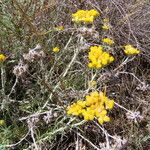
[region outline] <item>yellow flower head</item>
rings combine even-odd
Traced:
[[[109,23],[109,18],[104,18],[103,21],[105,23]]]
[[[94,80],[89,82],[89,87],[95,87],[97,84],[98,83]]]
[[[90,50],[88,57],[90,61],[90,63],[88,65],[89,68],[94,68],[99,69],[109,64],[114,61],[114,57],[112,56],[108,53],[103,51],[103,47],[101,46],[92,46],[91,45]]]
[[[110,29],[109,18],[105,18],[104,20],[103,18],[103,24],[102,29],[105,30],[109,30]]]
[[[59,47],[54,47],[52,51],[56,53],[60,51]]]
[[[93,10],[78,10],[76,13],[72,14],[72,21],[76,22],[77,23],[83,22],[86,23],[93,23],[94,19],[98,16],[99,16],[99,12],[97,10],[91,9]]]
[[[113,45],[114,43],[114,41],[112,39],[108,38],[104,38],[103,37],[102,42],[108,44],[109,45]]]
[[[105,23],[102,27],[103,30],[109,30],[110,28],[110,26],[106,24]]]
[[[4,120],[0,120],[0,126],[1,126],[5,125],[5,121]]]
[[[79,100],[75,103],[74,103],[70,106],[67,109],[67,114],[70,115],[78,116],[83,117],[85,121],[94,120],[92,119],[97,118],[98,122],[101,124],[105,123],[110,121],[110,119],[107,115],[107,111],[113,108],[114,106],[114,100],[110,100],[103,92],[99,92],[96,91],[92,92],[88,95],[87,94],[85,100]]]
[[[139,50],[135,48],[131,45],[126,45],[124,51],[126,55],[135,55],[140,53],[140,50]]]
[[[6,56],[4,54],[0,54],[0,62],[4,62],[6,60]]]
[[[56,31],[63,31],[64,30],[64,26],[58,26],[54,28]]]

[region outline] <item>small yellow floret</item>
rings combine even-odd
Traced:
[[[110,122],[110,117],[106,116],[103,117],[104,122]]]
[[[89,120],[93,120],[94,119],[94,115],[88,114],[88,112],[87,112],[83,114],[84,120],[89,121]]]
[[[97,85],[97,82],[94,80],[89,82],[89,87],[93,87]]]
[[[110,45],[114,44],[114,41],[112,39],[108,38],[104,38],[103,37],[102,42],[107,44]]]
[[[127,45],[126,44],[125,49],[124,51],[126,55],[135,55],[140,53],[140,50],[139,50],[135,48],[131,45]]]
[[[105,18],[104,20],[103,18],[103,24],[102,29],[105,30],[109,30],[110,29],[109,18]]]
[[[4,54],[0,54],[0,62],[2,62],[6,60],[6,56]]]
[[[103,21],[105,23],[109,23],[109,18],[104,18]]]
[[[54,47],[52,51],[56,53],[60,51],[59,47]]]
[[[99,117],[98,120],[99,124],[101,124],[101,126],[104,122],[103,118]]]
[[[105,23],[102,27],[103,30],[109,30],[110,28],[110,26],[106,24]]]
[[[106,102],[105,100],[106,109],[112,109],[114,106],[114,100],[107,100]]]
[[[86,102],[82,100],[79,100],[78,99],[77,104],[83,108],[86,106]]]
[[[64,30],[64,26],[58,26],[54,28],[56,31],[63,31]]]
[[[0,120],[0,126],[1,126],[5,125],[5,121],[4,120]]]

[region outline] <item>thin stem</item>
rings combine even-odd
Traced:
[[[94,149],[99,150],[101,149],[99,148],[86,138],[77,132],[76,132],[73,130],[75,133],[87,142],[88,142]]]
[[[5,89],[6,77],[6,73],[4,68],[2,65],[1,70],[1,81],[2,91],[1,89],[3,97],[3,98],[1,106],[1,109],[4,109],[6,100],[5,95]]]
[[[115,105],[123,109],[132,114],[133,112],[127,109],[119,104],[115,102]]]
[[[67,74],[69,70],[73,64],[76,59],[77,55],[78,56],[79,51],[77,48],[74,52],[74,54],[71,60],[66,69],[62,75],[62,79],[61,77],[62,80]],[[56,85],[53,90],[54,93],[56,90],[60,85],[61,81],[59,81]],[[44,109],[47,105],[49,101],[48,99],[45,104],[44,104],[42,108]],[[51,93],[49,99],[51,99],[53,95],[53,93]]]
[[[35,140],[33,128],[32,126],[30,129],[32,139],[34,144],[35,150],[38,150],[38,147]]]
[[[10,96],[15,89],[16,86],[18,82],[18,78],[17,76],[14,84],[10,92],[7,96],[8,98],[8,100]]]

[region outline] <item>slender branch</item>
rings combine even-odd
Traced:
[[[2,92],[3,98],[1,106],[1,109],[3,109],[6,101],[5,92],[5,87],[6,77],[6,73],[4,68],[2,65],[1,70],[1,80]]]
[[[7,96],[8,98],[8,100],[10,96],[15,89],[16,86],[18,82],[18,78],[17,76],[14,84],[10,92]]]
[[[2,145],[5,147],[13,147],[19,145],[20,143],[26,139],[30,132],[29,130],[27,133],[21,140],[14,144],[6,145]]]
[[[62,79],[61,77],[62,80],[67,74],[69,70],[73,64],[76,59],[77,55],[78,56],[79,51],[80,50],[76,49],[72,58],[66,69],[62,75]],[[56,85],[53,90],[54,93],[56,90],[60,85],[61,81],[59,81]],[[49,101],[46,101],[46,102],[43,106],[42,108],[44,109],[45,108]],[[51,92],[49,99],[51,99],[53,95]]]
[[[38,147],[35,140],[34,134],[33,127],[30,128],[31,135],[35,149],[36,150],[38,150]]]
[[[94,149],[99,150],[101,149],[99,148],[86,138],[79,133],[74,131],[75,130],[73,130],[75,133],[87,142],[88,142]]]

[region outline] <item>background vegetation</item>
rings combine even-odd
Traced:
[[[141,150],[149,149],[150,132],[150,116],[149,112],[150,96],[150,23],[150,5],[149,0],[60,0],[0,0],[0,53],[5,55],[8,58],[3,62],[1,62],[0,99],[0,149],[15,149],[58,150],[68,150],[72,149],[81,150],[106,149],[104,148],[108,143],[112,146],[116,144],[118,139],[123,139],[119,148],[114,146],[114,149]],[[66,107],[77,100],[84,97],[87,93],[93,90],[105,91],[109,97],[114,99],[119,106],[115,105],[114,109],[110,112],[111,122],[105,124],[101,126],[95,121],[91,121],[87,122],[79,118],[76,118],[66,115]],[[101,44],[100,39],[109,35],[115,41],[115,45],[109,50],[116,58],[114,63],[100,70],[90,69],[87,67],[88,61],[87,55],[89,46],[94,45]],[[95,28],[98,38],[91,35],[84,36],[78,32],[78,26],[72,22],[72,13],[74,13],[79,9],[95,9],[101,14],[94,22]],[[141,54],[134,56],[128,57],[123,54],[122,46],[129,43],[141,50]],[[25,60],[23,56],[29,52],[33,47],[39,53],[40,51],[45,52],[33,60]],[[129,120],[125,108],[129,111],[135,112],[139,112],[143,119]],[[103,18],[109,18],[111,25],[111,29],[105,33],[101,27]],[[13,68],[19,64],[23,68],[21,76],[17,75]],[[90,88],[88,84],[93,79],[97,81],[96,87]],[[55,53],[51,50],[56,46],[60,48],[60,53]],[[62,31],[57,29],[61,26],[65,27]],[[114,137],[107,139],[108,134]],[[41,49],[36,48],[37,44]],[[92,26],[86,25],[90,28]]]

